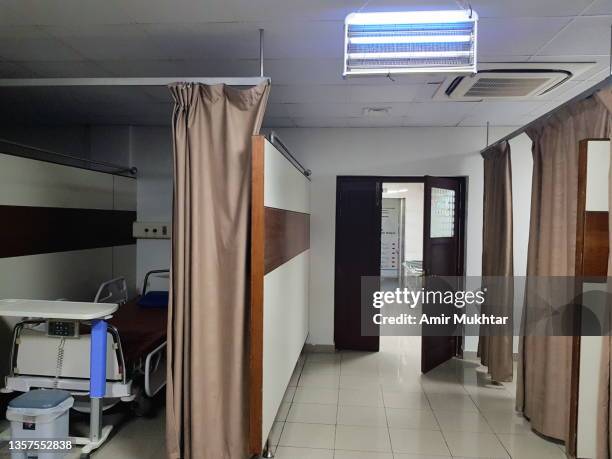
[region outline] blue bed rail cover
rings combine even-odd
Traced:
[[[169,291],[151,291],[148,292],[138,300],[138,305],[144,308],[157,309],[167,308],[169,300]]]

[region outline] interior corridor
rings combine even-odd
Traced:
[[[528,423],[514,412],[514,385],[491,386],[484,369],[475,361],[454,359],[425,375],[420,374],[420,337],[382,337],[380,353],[341,352],[337,353],[312,353],[303,355],[295,370],[272,432],[271,439],[278,459],[405,459],[445,457],[500,458],[565,458],[562,446],[545,440],[531,432]]]

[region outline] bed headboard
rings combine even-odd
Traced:
[[[310,181],[275,146],[262,136],[253,136],[252,148],[251,269],[251,311],[250,400],[250,448],[252,455],[261,453],[267,439],[308,333],[310,218]]]

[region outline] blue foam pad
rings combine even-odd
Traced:
[[[150,291],[140,298],[138,302],[138,305],[144,308],[159,309],[163,308],[167,308],[169,300],[169,291]]]

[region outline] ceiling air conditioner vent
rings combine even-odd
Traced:
[[[563,71],[521,72],[493,72],[485,71],[472,76],[458,77],[455,84],[449,86],[446,93],[452,99],[474,98],[478,99],[501,98],[527,98],[541,95],[555,87],[571,77],[568,73]]]
[[[478,73],[470,75],[449,75],[441,84],[434,98],[440,100],[444,99],[448,100],[475,101],[490,99],[506,99],[511,100],[536,99],[561,87],[568,81],[576,77],[592,67],[593,63],[520,63],[481,63]]]
[[[465,97],[525,97],[535,92],[551,81],[547,78],[479,78],[465,93]]]

